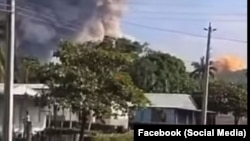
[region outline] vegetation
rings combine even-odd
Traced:
[[[131,69],[130,73],[132,77],[135,84],[140,88],[147,92],[156,93],[185,93],[192,92],[194,91],[196,87],[191,83],[193,79],[189,77],[187,72],[183,61],[175,57],[170,55],[170,54],[158,52],[151,52],[151,53],[137,59],[134,63],[132,68]]]
[[[240,85],[235,84],[222,81],[215,81],[210,83],[209,88],[208,106],[208,110],[214,111],[218,113],[222,113],[224,114],[231,113],[234,115],[235,119],[234,124],[238,124],[240,118],[244,116],[246,116],[247,110],[247,90]],[[193,95],[196,102],[199,106],[201,108],[201,101],[202,96],[199,94]]]
[[[84,127],[86,126],[87,118],[91,113],[98,117],[108,116],[112,115],[111,107],[117,110],[125,112],[128,110],[129,104],[136,106],[143,106],[149,102],[144,96],[143,91],[134,85],[128,71],[131,64],[137,56],[133,47],[130,47],[123,44],[119,45],[119,41],[115,43],[115,48],[113,47],[114,43],[109,40],[104,40],[103,42],[99,43],[88,42],[80,45],[67,42],[61,44],[59,50],[54,55],[60,59],[60,63],[50,63],[39,66],[39,75],[38,75],[42,82],[49,86],[51,92],[46,95],[54,105],[59,105],[63,107],[71,107],[75,112],[79,113],[79,117],[81,121],[81,133],[79,141],[82,141],[84,133]]]
[[[35,58],[29,57],[24,57],[19,60],[21,61],[14,63],[16,64],[15,67],[15,81],[18,83],[38,83],[39,81],[39,79],[37,79],[37,75],[36,73],[40,70],[36,70],[39,68],[40,64],[39,60]]]
[[[202,79],[205,72],[206,66],[205,57],[201,57],[200,62],[194,62],[191,64],[194,68],[194,70],[190,75],[195,78],[199,80],[201,80]],[[217,70],[218,69],[214,66],[212,61],[210,61],[209,64],[210,65],[209,70],[210,68],[209,73],[212,78],[213,77],[214,77]]]
[[[133,141],[134,139],[133,134],[129,133],[127,134],[109,134],[107,135],[103,134],[103,135],[101,134],[97,136],[93,137],[92,141]]]
[[[41,64],[35,59],[27,58],[21,63],[25,71],[24,71],[26,82],[28,81],[39,80],[50,87],[51,92],[45,95],[46,101],[49,96],[50,101],[47,104],[53,105],[55,109],[62,107],[69,107],[79,114],[82,121],[82,128],[86,125],[87,117],[90,113],[95,113],[95,116],[103,117],[112,115],[110,107],[115,104],[116,109],[123,110],[125,113],[129,102],[139,106],[144,105],[148,102],[142,92],[161,93],[191,93],[199,106],[201,103],[201,92],[200,85],[204,71],[204,58],[198,63],[191,63],[196,68],[190,75],[186,70],[185,66],[182,60],[166,53],[156,52],[147,48],[148,44],[141,44],[124,39],[115,40],[111,38],[106,38],[103,42],[99,43],[88,42],[80,45],[67,42],[61,44],[59,50],[54,55],[59,58],[60,63],[53,63]],[[246,112],[246,104],[239,101],[246,101],[247,91],[239,85],[241,83],[231,83],[231,81],[220,81],[222,77],[214,74],[217,68],[211,67],[210,74],[220,79],[214,79],[210,82],[209,89],[209,96],[208,109],[221,113],[233,113],[235,116],[235,124],[237,124],[240,117],[244,116]],[[32,75],[38,77],[32,80]]]
[[[24,57],[19,60],[21,61],[16,61],[15,64],[15,83],[35,83],[39,82],[36,75],[38,71],[39,70],[36,70],[40,64],[39,60],[38,60],[35,58],[28,57]],[[6,62],[5,48],[1,47],[0,48],[0,82],[4,82],[5,70],[5,60]]]
[[[54,54],[60,61],[60,63],[51,63],[41,64],[37,59],[28,57],[22,58],[21,61],[16,63],[16,69],[15,76],[16,82],[23,83],[35,83],[40,82],[45,84],[50,88],[50,92],[44,93],[43,98],[47,103],[42,102],[43,105],[52,105],[55,110],[59,108],[71,108],[74,112],[78,114],[81,121],[81,132],[80,141],[83,139],[87,118],[91,114],[100,118],[108,117],[113,114],[111,108],[126,112],[131,103],[136,106],[144,106],[149,102],[144,95],[143,92],[158,93],[191,93],[198,105],[201,106],[201,98],[202,98],[200,86],[205,67],[204,57],[201,58],[201,62],[196,62],[192,63],[195,69],[191,74],[187,72],[184,62],[180,59],[167,53],[157,52],[148,48],[148,44],[142,44],[124,39],[114,39],[107,37],[103,42],[87,42],[83,44],[75,44],[68,42],[61,43],[58,50]],[[227,74],[215,74],[217,68],[210,66],[210,75],[218,79],[210,81],[209,88],[209,93],[208,110],[216,111],[218,113],[232,113],[235,117],[235,124],[238,124],[240,118],[246,115],[247,107],[247,97],[246,82],[242,83],[242,80],[236,81],[240,75],[246,81],[246,71],[238,72],[231,72]],[[97,141],[109,141],[122,140],[127,141],[133,138],[129,135],[119,135],[115,136],[101,135],[94,138]],[[0,49],[0,80],[2,81],[4,77],[5,52]],[[214,64],[210,61],[210,65]],[[228,76],[236,76],[234,78]]]
[[[217,79],[222,80],[224,81],[233,83],[243,85],[246,89],[247,87],[247,80],[246,73],[247,75],[247,70],[245,69],[246,70],[241,70],[233,72],[228,72],[218,73],[216,76]]]

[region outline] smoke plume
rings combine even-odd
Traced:
[[[20,0],[16,1],[17,9],[17,38],[16,43],[17,49],[17,53],[23,55],[29,55],[37,57],[42,60],[47,60],[51,57],[52,51],[56,49],[60,40],[69,40],[77,42],[82,42],[92,40],[102,40],[105,35],[116,37],[121,36],[120,21],[124,12],[126,4],[126,0]]]
[[[224,56],[220,57],[217,59],[216,60],[214,65],[217,67],[220,72],[225,71],[230,71],[230,72],[246,69],[247,67],[245,62],[239,57],[235,56],[231,56],[227,55],[229,56]]]

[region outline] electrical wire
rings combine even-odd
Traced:
[[[39,21],[44,23],[53,25],[60,28],[66,29],[72,31],[76,31],[80,30],[78,28],[70,27],[66,26],[62,24],[58,24],[48,20],[53,18],[44,14],[38,15],[48,19],[44,19],[30,15],[23,13],[22,14],[22,10],[30,13],[34,12],[30,10],[21,7],[17,7],[16,6],[17,10],[21,10],[21,13],[20,11],[16,13],[19,15],[25,16]],[[152,27],[147,26],[134,23],[128,22],[123,22],[127,24],[139,26],[145,28],[161,31],[182,34],[190,36],[198,37],[203,38],[207,38],[207,36],[203,36],[195,34],[183,32],[181,31],[172,30],[168,29],[164,29]],[[232,39],[220,38],[214,38],[220,40],[232,41],[236,42],[247,43],[247,41],[236,40]],[[193,61],[182,59],[185,63],[192,63]],[[9,12],[11,11],[5,10],[3,10],[5,12]],[[0,9],[1,12],[2,10],[2,9]],[[1,3],[0,5],[1,7]]]
[[[213,5],[205,4],[196,4],[192,3],[188,4],[174,3],[159,2],[155,3],[157,1],[152,2],[148,2],[142,1],[144,2],[139,1],[141,2],[135,1],[133,0],[133,2],[129,1],[131,2],[128,2],[128,4],[138,6],[174,6],[178,7],[176,6],[180,7],[178,6],[193,7],[210,7]],[[242,4],[238,5],[235,5],[234,3],[234,6],[241,6],[239,7],[245,6],[246,8],[246,5],[240,5]]]
[[[189,33],[181,31],[169,29],[165,29],[156,27],[146,26],[148,25],[143,25],[139,24],[126,21],[123,21],[123,23],[130,25],[131,25],[144,28],[149,29],[155,30],[163,32],[167,32],[180,34],[196,37],[203,38],[207,38],[207,36],[198,35],[198,34]],[[221,40],[229,41],[233,42],[246,43],[248,42],[246,41],[234,39],[230,39],[218,37],[211,37],[212,39]]]
[[[184,18],[168,17],[153,17],[145,16],[147,17],[138,16],[136,17],[132,16],[129,18],[134,18],[138,20],[138,19],[147,20],[155,20],[153,21],[157,20],[162,21],[164,20],[169,21],[184,21],[197,22],[204,21],[208,21],[208,19],[196,18]],[[212,21],[217,22],[229,22],[233,23],[234,22],[247,22],[247,19],[244,20],[240,19],[212,19]]]
[[[134,12],[142,14],[156,14],[160,15],[158,14],[171,15],[210,15],[225,16],[247,16],[247,13],[218,13],[202,12],[186,12],[182,11],[184,12],[172,11],[158,11],[142,10],[135,9],[131,9],[130,8],[131,12],[135,13]]]
[[[123,21],[123,23],[130,25],[131,25],[144,28],[155,30],[163,32],[167,32],[181,34],[196,37],[203,38],[207,38],[207,36],[197,35],[198,34],[189,33],[181,31],[169,29],[166,29],[144,25],[139,24],[126,21]],[[36,17],[28,14],[22,13],[22,10],[30,13],[34,13],[34,11],[24,8],[17,6],[16,8],[19,10],[21,10],[21,12],[18,12],[16,13],[23,16],[27,16],[34,19],[38,20],[42,22],[49,23],[48,20],[54,19],[53,18],[53,17],[43,14],[40,13],[39,16],[41,16],[48,19],[46,19],[46,20],[39,17]],[[79,29],[80,28],[75,25],[72,25],[71,27],[63,25],[64,24],[60,24],[53,22],[52,24],[50,21],[50,24],[55,25],[57,27],[62,28],[73,31],[78,31]],[[247,43],[247,41],[245,41],[234,39],[230,39],[218,37],[212,37],[213,39],[229,41],[234,42],[243,43]],[[0,6],[2,5],[0,2]],[[6,7],[6,4],[5,5]]]

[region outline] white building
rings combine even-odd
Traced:
[[[44,90],[50,90],[45,85],[41,84],[14,84],[14,117],[13,121],[14,129],[15,132],[22,132],[23,130],[23,123],[26,113],[26,111],[28,111],[33,125],[33,133],[43,130],[46,128],[46,122],[48,118],[53,116],[53,108],[44,107],[42,108],[38,106],[37,106],[35,98],[38,95],[42,94]],[[126,115],[120,116],[122,115],[117,115],[119,116],[113,116],[108,119],[105,119],[106,124],[119,126],[123,126],[126,128],[128,125],[128,116]],[[65,110],[61,110],[57,111],[58,120],[77,121],[78,121],[78,116],[70,111],[69,109],[63,109]],[[4,99],[3,100],[4,88],[4,84],[0,84],[0,133],[1,135],[3,125]],[[95,120],[93,117],[92,121],[94,124]]]
[[[23,122],[26,115],[26,111],[28,111],[30,116],[31,121],[33,125],[33,133],[43,130],[46,128],[46,124],[47,118],[51,116],[53,112],[53,111],[46,107],[40,108],[35,102],[35,97],[43,92],[41,90],[47,89],[48,88],[41,84],[15,84],[14,87],[14,106],[13,127],[15,132],[23,132],[24,126]],[[4,96],[3,98],[4,90],[4,84],[0,84],[0,134],[1,134],[3,126],[4,108]],[[71,119],[72,121],[77,120],[77,116],[73,114],[69,114],[69,110],[66,110],[62,111],[58,111],[58,116],[65,114],[63,115],[65,115],[63,119],[65,120],[69,120]]]

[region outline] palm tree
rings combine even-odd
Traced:
[[[194,68],[194,70],[195,71],[191,72],[190,76],[194,77],[193,78],[201,80],[202,79],[205,72],[206,67],[205,58],[206,57],[201,57],[200,60],[200,62],[194,62],[191,64]],[[209,64],[210,65],[209,70],[209,75],[213,77],[214,77],[216,72],[217,72],[217,68],[213,65],[215,63],[212,61],[210,61]]]

